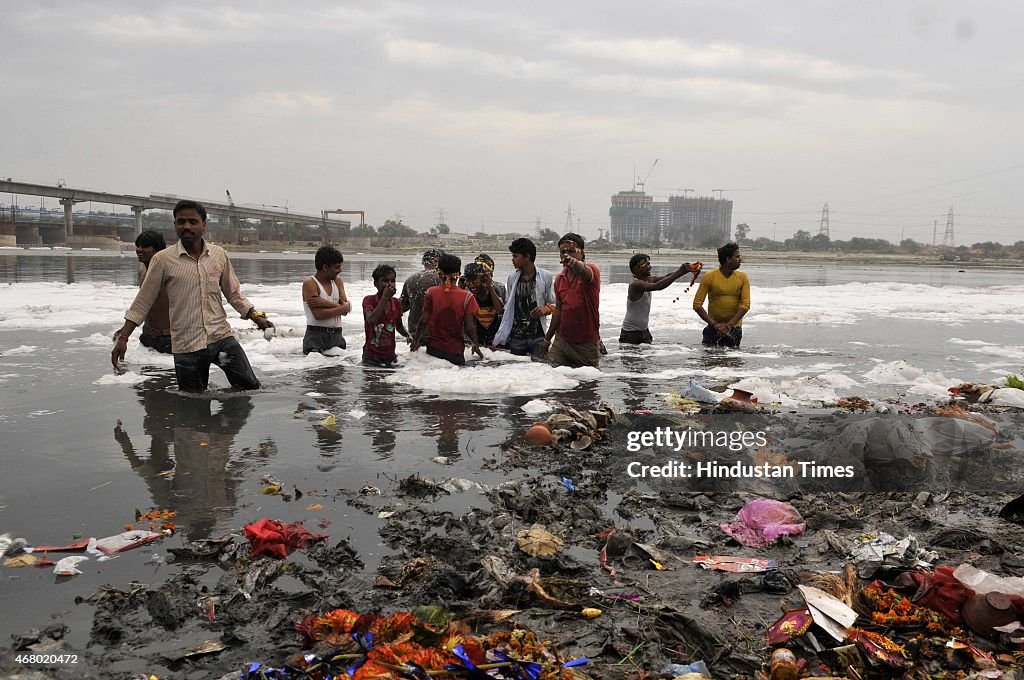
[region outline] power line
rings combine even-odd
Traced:
[[[1024,164],[1016,165],[964,178],[930,185],[900,192],[880,196],[881,199],[891,198],[936,188],[974,180],[1019,169],[1024,168]]]

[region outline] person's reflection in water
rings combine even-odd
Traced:
[[[492,433],[501,428],[506,427],[506,423],[500,422],[499,405],[491,403],[481,397],[470,401],[441,397],[416,400],[411,405],[417,416],[418,425],[421,429],[424,438],[436,438],[437,455],[448,459],[452,463],[464,454],[472,455],[475,451],[473,440],[475,431],[487,430]],[[468,434],[464,439],[461,434]]]
[[[625,371],[635,375],[631,377],[624,377],[620,379],[626,384],[623,396],[623,403],[626,409],[631,411],[640,410],[651,407],[646,405],[646,400],[654,395],[650,383],[645,377],[651,366],[651,359],[645,350],[632,347],[623,347],[619,358]]]
[[[219,402],[220,408],[216,414],[212,412],[212,400],[206,397],[188,396],[161,388],[140,390],[140,398],[146,413],[143,423],[144,432],[152,439],[148,458],[140,457],[120,422],[115,429],[115,437],[135,471],[146,480],[155,507],[177,511],[176,522],[186,533],[189,540],[211,537],[219,522],[233,517],[236,504],[236,492],[240,479],[236,470],[228,470],[235,439],[245,424],[253,406],[250,396],[232,396]],[[173,464],[169,452],[173,450]],[[163,474],[172,469],[174,474]]]
[[[390,458],[394,453],[397,441],[396,429],[403,420],[401,400],[396,397],[395,385],[384,379],[393,372],[389,369],[376,369],[364,367],[363,374],[364,378],[361,408],[368,413],[366,420],[366,433],[371,437],[373,453],[380,459]]]
[[[744,358],[735,354],[735,350],[719,348],[711,348],[703,347],[697,356],[697,360],[700,367],[704,369],[724,368],[731,369],[737,369],[742,368],[745,364]]]

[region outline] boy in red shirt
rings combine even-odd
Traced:
[[[464,335],[470,338],[473,353],[483,358],[482,352],[479,347],[474,319],[479,306],[473,294],[458,287],[457,283],[461,272],[461,260],[457,256],[446,254],[439,259],[438,268],[441,284],[428,289],[423,304],[423,311],[413,335],[411,350],[418,350],[420,337],[428,336],[431,342],[426,351],[429,355],[446,360],[457,365],[465,365],[464,346]]]
[[[372,275],[377,294],[364,297],[362,304],[366,339],[363,346],[362,363],[367,366],[392,367],[397,366],[396,345],[396,332],[404,337],[410,338],[402,322],[402,306],[400,301],[394,297],[396,292],[396,271],[391,265],[381,264],[376,267]]]

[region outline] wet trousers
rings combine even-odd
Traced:
[[[232,388],[243,390],[254,390],[261,386],[255,375],[243,349],[234,337],[228,337],[211,343],[205,349],[194,352],[174,354],[175,374],[179,389],[186,391],[205,391],[208,387],[210,365],[216,365],[222,369]]]
[[[742,327],[734,327],[728,335],[724,335],[712,326],[708,324],[702,332],[702,344],[706,346],[731,347],[739,347],[742,339]]]

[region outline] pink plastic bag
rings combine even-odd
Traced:
[[[803,533],[806,526],[798,511],[790,504],[770,499],[757,499],[745,505],[731,522],[720,525],[721,529],[727,534],[743,545],[753,547],[762,547],[772,544],[782,535],[795,535]]]

